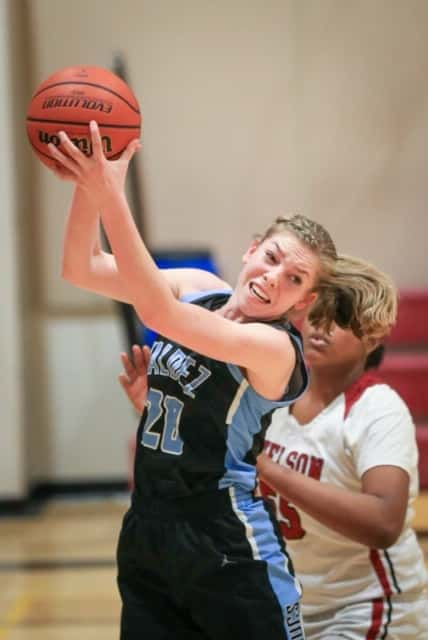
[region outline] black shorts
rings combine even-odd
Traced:
[[[195,498],[187,498],[170,504],[148,501],[143,506],[134,504],[125,516],[118,546],[118,584],[122,599],[121,640],[257,640],[304,640],[300,609],[300,590],[281,537],[267,505],[262,499],[247,495],[239,500],[231,489]]]

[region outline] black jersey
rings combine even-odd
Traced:
[[[284,398],[276,402],[262,397],[251,387],[238,366],[207,357],[160,336],[153,342],[149,367],[149,393],[138,431],[135,464],[134,501],[143,498],[160,498],[173,499],[234,486],[239,490],[253,491],[256,480],[255,458],[262,449],[263,437],[273,410],[293,402],[307,389],[308,375],[304,362],[300,334],[289,324],[275,324],[278,328],[288,331],[296,350],[296,367]],[[213,311],[226,304],[231,292],[203,292],[190,301]]]

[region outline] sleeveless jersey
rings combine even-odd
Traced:
[[[134,475],[134,500],[150,498],[175,499],[232,487],[247,492],[254,490],[256,479],[255,460],[263,445],[263,439],[271,412],[292,402],[304,392],[308,383],[308,376],[303,357],[300,335],[290,324],[275,325],[288,332],[296,350],[296,366],[286,394],[281,401],[274,402],[261,396],[251,387],[238,366],[209,358],[158,335],[152,347],[149,369],[149,393],[138,431]],[[231,292],[203,292],[190,301],[213,311],[226,304]]]
[[[394,465],[402,468],[410,475],[410,496],[404,528],[397,542],[386,550],[370,549],[333,531],[296,508],[264,484],[261,491],[274,502],[279,523],[303,589],[303,615],[313,615],[361,601],[389,598],[395,594],[410,594],[422,590],[427,580],[423,554],[411,525],[413,514],[412,504],[418,491],[417,461],[418,457],[414,425],[407,407],[395,391],[368,371],[309,423],[301,426],[287,408],[275,411],[266,435],[265,450],[278,463],[318,479],[355,492],[361,492],[361,478],[368,469],[380,465]]]

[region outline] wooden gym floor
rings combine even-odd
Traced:
[[[122,516],[128,505],[127,495],[101,499],[71,499],[47,502],[36,515],[0,518],[0,640],[95,640],[117,640],[120,606],[116,585],[115,549]],[[414,526],[418,531],[428,567],[428,491],[417,500]]]

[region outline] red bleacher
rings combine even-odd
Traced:
[[[397,324],[388,340],[386,356],[380,368],[382,378],[392,386],[401,396],[407,404],[415,420],[417,440],[419,451],[419,462],[420,484],[421,488],[428,489],[428,290],[417,289],[401,291],[400,296],[398,318]]]
[[[422,420],[428,418],[428,349],[426,353],[412,352],[387,352],[381,367],[382,378],[388,382],[401,396],[409,407],[415,421]]]
[[[417,434],[419,453],[419,464],[420,486],[421,488],[426,489],[428,488],[428,421],[424,423],[419,423],[417,426]]]
[[[398,319],[396,325],[389,336],[388,343],[391,347],[398,348],[405,348],[414,347],[419,348],[424,347],[428,350],[428,289],[409,289],[400,292]]]

